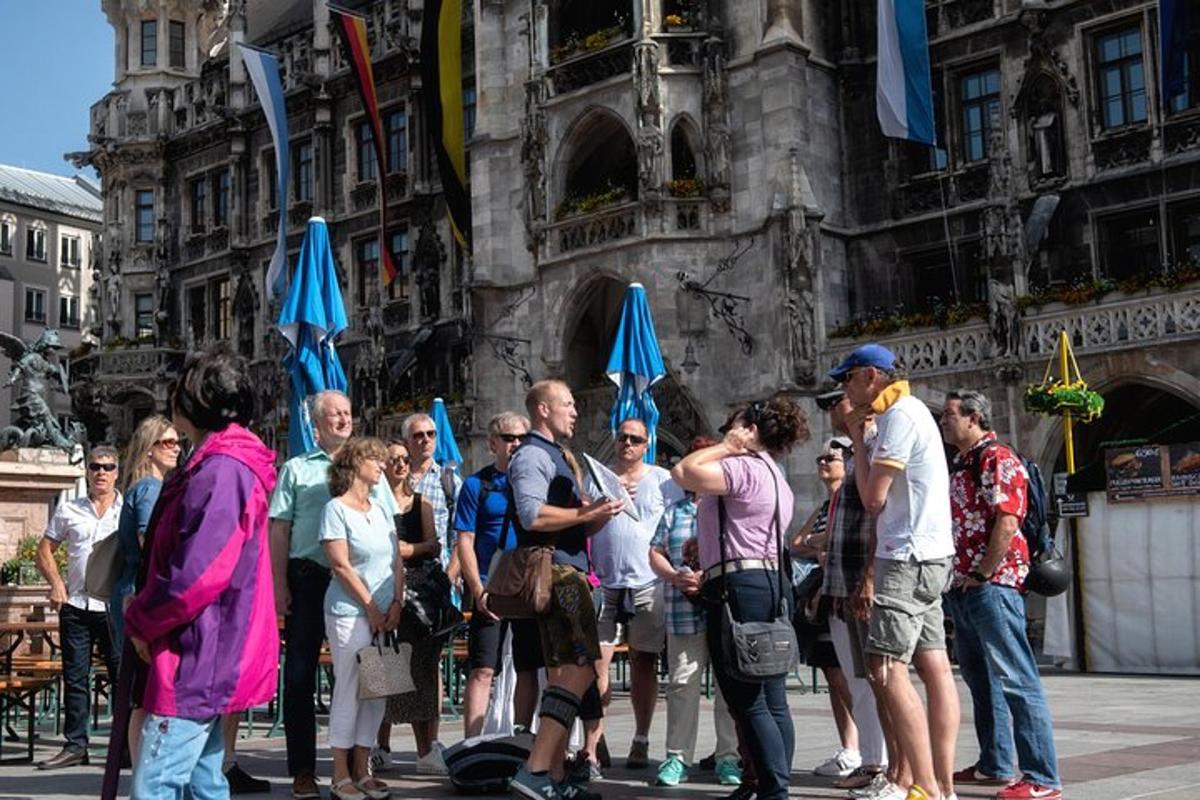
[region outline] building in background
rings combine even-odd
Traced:
[[[32,343],[48,328],[58,329],[64,349],[62,356],[65,363],[69,351],[79,352],[84,332],[91,326],[96,303],[96,273],[102,206],[100,189],[82,176],[67,177],[0,164],[0,330]],[[12,363],[0,356],[0,430],[10,423],[12,408],[11,386],[6,385]],[[70,398],[61,394],[52,401],[59,416],[71,413]]]

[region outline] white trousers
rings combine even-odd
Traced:
[[[874,694],[867,680],[855,676],[852,644],[847,623],[830,614],[829,623],[831,637],[838,660],[849,686],[852,703],[852,716],[859,732],[859,746],[863,764],[878,766],[888,764],[886,745],[878,715],[878,710]]]
[[[666,688],[667,716],[666,750],[668,754],[675,753],[688,765],[693,765],[699,724],[699,707],[705,672],[709,659],[705,633],[690,635],[667,633],[667,642],[669,677]],[[714,678],[713,684],[715,691],[714,718],[717,737],[716,754],[718,759],[727,757],[738,758],[736,727]]]
[[[332,664],[335,679],[329,714],[329,743],[332,748],[347,749],[358,747],[370,748],[375,745],[379,728],[386,708],[386,699],[359,700],[358,695],[358,672],[357,651],[371,643],[371,635],[366,616],[336,616],[327,614],[325,618],[327,638],[330,644]]]

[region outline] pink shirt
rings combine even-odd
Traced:
[[[762,453],[762,459],[749,455],[723,458],[720,463],[727,487],[724,503],[726,511],[725,554],[728,560],[747,559],[778,560],[778,551],[774,518],[778,496],[780,519],[780,535],[784,541],[793,515],[794,495],[780,469],[768,455]],[[707,569],[722,562],[719,542],[717,496],[705,496],[700,499],[698,515],[699,556],[702,569]]]

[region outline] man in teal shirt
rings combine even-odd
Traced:
[[[286,657],[284,664],[283,705],[289,775],[293,778],[293,798],[321,798],[316,779],[316,714],[313,700],[319,656],[324,632],[324,600],[330,579],[329,565],[319,540],[319,529],[324,507],[331,499],[328,487],[328,471],[335,454],[354,433],[350,399],[340,391],[324,391],[307,400],[319,447],[287,461],[282,468],[269,507],[271,549],[277,612],[285,616]],[[391,517],[396,513],[394,497],[383,479],[372,493]]]

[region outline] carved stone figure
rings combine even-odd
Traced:
[[[998,358],[1006,358],[1017,355],[1019,331],[1015,298],[1015,289],[1011,283],[992,278],[988,279],[988,296],[989,324],[992,337],[993,355]]]
[[[229,33],[229,21],[235,9],[231,0],[204,0],[197,28],[197,39],[203,52],[210,58],[215,57],[226,47]]]
[[[645,198],[657,195],[662,182],[662,166],[664,145],[662,132],[658,128],[646,127],[639,132],[637,146],[640,196]]]
[[[446,258],[445,250],[435,226],[431,218],[426,218],[420,229],[413,258],[414,274],[420,293],[421,316],[426,319],[436,318],[440,312],[440,280],[441,266]]]
[[[703,99],[704,117],[704,142],[705,162],[708,173],[707,184],[710,188],[710,195],[717,204],[727,204],[731,173],[730,160],[730,134],[727,121],[724,44],[718,37],[710,37],[704,45]]]
[[[57,329],[47,328],[31,345],[10,334],[0,332],[0,347],[12,362],[8,378],[3,385],[13,388],[13,423],[0,431],[0,450],[18,447],[51,447],[71,452],[82,439],[82,431],[77,422],[63,429],[49,401],[53,391],[69,394],[65,369],[57,358],[57,351],[62,348]]]
[[[635,47],[635,65],[634,80],[637,97],[639,120],[639,126],[659,126],[661,110],[658,69],[658,45],[650,40],[639,42]]]
[[[169,324],[172,301],[172,290],[170,272],[165,263],[160,261],[155,276],[156,300],[156,307],[154,317],[159,344],[164,344],[169,335]]]
[[[767,26],[762,41],[766,43],[780,39],[791,41],[800,42],[801,38],[798,32],[801,25],[799,14],[798,3],[793,0],[767,0]]]
[[[526,81],[525,115],[522,123],[521,158],[525,179],[525,207],[524,211],[527,249],[534,251],[538,242],[537,225],[546,218],[546,196],[545,151],[548,138],[544,106],[545,98],[545,84],[539,80]]]
[[[120,272],[111,270],[113,264],[110,260],[110,273],[104,278],[106,308],[107,312],[106,319],[114,331],[119,334],[121,326],[122,278]]]

